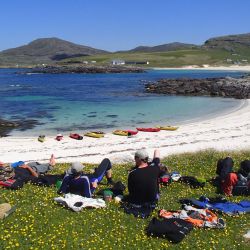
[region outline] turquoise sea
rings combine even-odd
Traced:
[[[12,120],[35,120],[40,123],[33,128],[25,131],[15,131],[11,133],[14,135],[37,135],[38,133],[53,134],[67,132],[84,132],[90,130],[102,130],[106,131],[125,128],[130,129],[143,126],[161,125],[165,125],[169,124],[174,125],[183,123],[192,120],[227,112],[240,106],[242,102],[238,100],[232,99],[209,97],[197,97],[167,96],[144,93],[144,85],[146,81],[155,81],[162,78],[168,78],[185,77],[198,78],[228,76],[240,77],[243,73],[241,72],[193,70],[150,70],[145,73],[121,74],[22,74],[23,69],[0,69],[0,117]]]

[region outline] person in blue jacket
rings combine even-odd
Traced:
[[[59,190],[58,189],[58,193],[64,193],[62,194],[70,193],[80,195],[84,197],[88,197],[88,198],[92,197],[94,191],[97,187],[99,182],[103,179],[104,175],[106,175],[107,180],[108,184],[113,184],[112,177],[112,173],[111,169],[112,167],[111,163],[109,159],[105,158],[100,164],[95,170],[93,174],[84,174],[83,171],[84,166],[79,162],[73,162],[70,168],[67,170],[61,186]]]

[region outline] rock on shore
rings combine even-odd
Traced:
[[[216,78],[194,79],[185,78],[169,79],[163,79],[159,80],[155,83],[149,83],[145,85],[146,92],[151,93],[163,94],[174,95],[179,95],[202,96],[216,96],[229,97],[239,99],[246,99],[250,98],[250,76],[246,76],[241,78],[233,78],[229,77],[221,78]]]
[[[36,68],[35,68],[25,73],[49,73],[53,74],[68,73],[141,73],[145,72],[145,70],[141,68],[137,67],[133,67],[115,66],[83,66],[79,65],[75,66],[71,66],[67,65],[68,66],[48,66]]]
[[[0,137],[4,137],[9,135],[7,134],[13,130],[13,129],[17,129],[21,131],[25,131],[25,130],[33,128],[35,125],[39,124],[37,120],[32,120],[14,121],[10,121],[4,120],[0,118]]]

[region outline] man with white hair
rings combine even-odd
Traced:
[[[112,177],[111,167],[112,167],[111,163],[109,159],[105,158],[95,170],[96,171],[92,174],[84,174],[83,171],[84,166],[79,162],[73,162],[70,168],[67,170],[61,186],[59,190],[58,189],[58,193],[65,193],[63,194],[70,193],[80,195],[84,197],[90,198],[97,187],[98,184],[102,179],[105,174],[109,185],[110,184],[113,184]]]
[[[142,150],[136,151],[134,158],[136,166],[131,170],[128,176],[128,185],[129,195],[127,200],[129,203],[138,205],[151,204],[155,203],[158,199],[159,191],[158,179],[161,173],[160,166],[159,168],[160,160],[160,153],[157,148],[154,152],[153,161],[149,163],[149,156],[146,150]]]

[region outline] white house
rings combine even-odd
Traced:
[[[112,64],[115,65],[125,65],[125,61],[120,59],[114,59],[113,61],[112,59]]]

